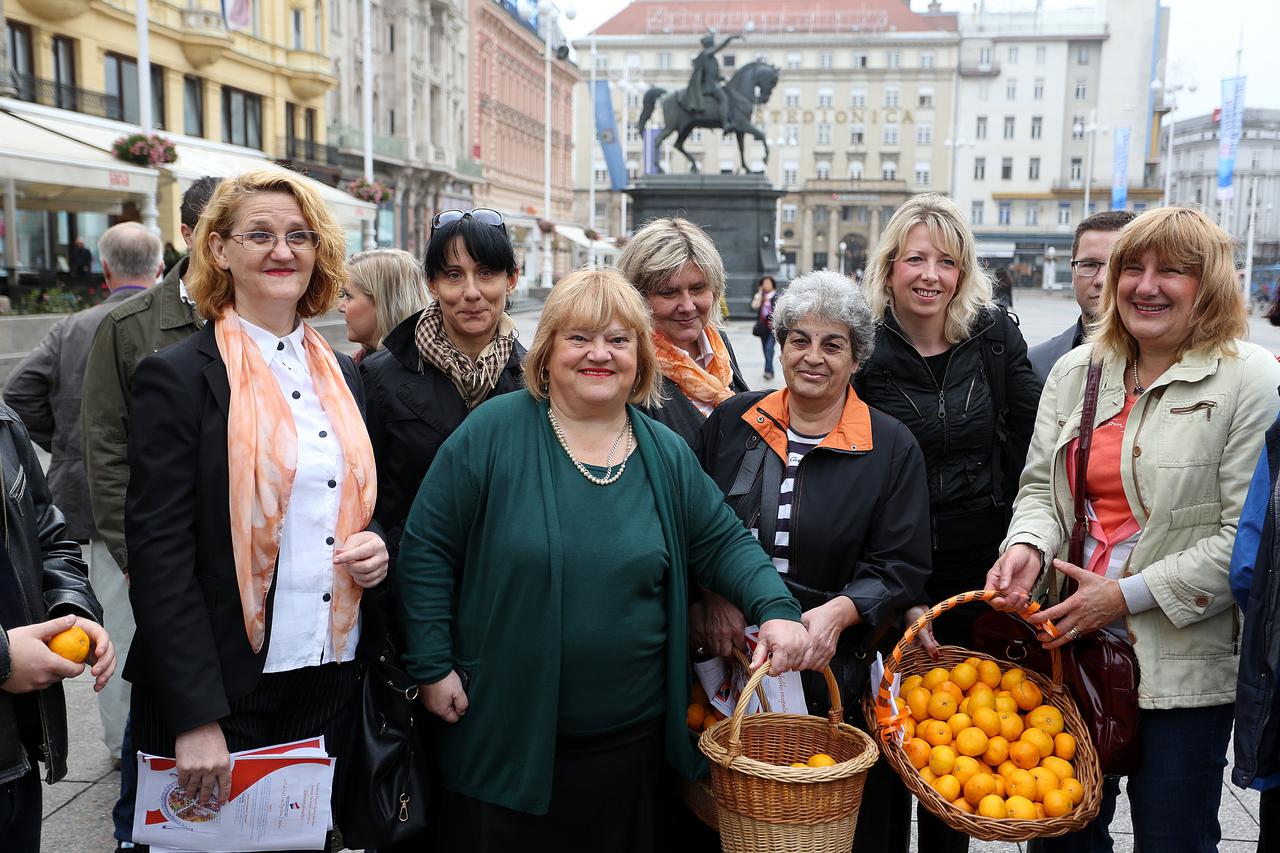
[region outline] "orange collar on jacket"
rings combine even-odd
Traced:
[[[789,389],[784,388],[768,395],[742,414],[742,420],[758,433],[771,448],[784,460],[788,459],[787,446],[787,429],[789,425]],[[873,449],[872,431],[869,406],[858,397],[852,386],[849,386],[844,407],[839,421],[818,446],[847,451],[869,451]]]

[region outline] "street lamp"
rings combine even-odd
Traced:
[[[839,246],[840,256],[839,269],[841,274],[845,275],[845,264],[848,245],[846,241],[840,241],[838,245]]]
[[[551,190],[552,156],[551,128],[552,122],[552,71],[553,49],[552,41],[555,23],[559,19],[560,11],[551,0],[540,0],[538,7],[540,22],[544,35],[544,217],[551,222]],[[549,289],[553,285],[552,275],[553,271],[552,234],[546,230],[542,235],[542,248],[543,258],[541,274],[541,287]],[[571,4],[563,13],[569,21],[576,17],[576,8]]]
[[[778,166],[778,187],[784,191],[784,195],[779,196],[776,203],[774,236],[775,240],[775,252],[779,264],[781,264],[783,239],[782,238],[782,200],[785,196],[786,187],[782,184],[784,180],[783,169],[783,158],[779,150],[787,144],[787,138],[783,137],[771,138],[767,140],[769,152],[774,155]]]
[[[1048,246],[1045,250],[1043,272],[1042,289],[1046,291],[1056,289],[1056,270],[1055,266],[1056,256],[1056,248],[1053,246]]]
[[[1109,127],[1096,123],[1097,109],[1092,109],[1090,115],[1089,123],[1076,122],[1073,126],[1073,131],[1078,135],[1089,134],[1087,153],[1084,187],[1084,208],[1082,214],[1082,218],[1089,215],[1093,166],[1097,134],[1109,132]]]
[[[1168,206],[1172,204],[1171,191],[1171,183],[1173,167],[1174,125],[1173,111],[1177,109],[1176,94],[1184,89],[1190,93],[1194,93],[1198,86],[1193,82],[1186,83],[1179,81],[1171,84],[1169,79],[1171,68],[1164,62],[1164,77],[1154,79],[1151,84],[1151,89],[1158,92],[1163,90],[1165,97],[1165,102],[1168,106],[1168,137],[1166,161],[1164,171],[1164,182],[1163,205]]]

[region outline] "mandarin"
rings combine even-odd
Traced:
[[[1083,784],[1075,778],[1070,778],[1060,782],[1060,790],[1067,794],[1074,805],[1077,805],[1083,800],[1085,792]]]
[[[932,747],[925,741],[918,737],[910,739],[903,744],[903,748],[906,755],[912,766],[918,770],[928,764],[929,759]]]
[[[1016,683],[1010,690],[1013,698],[1021,711],[1030,711],[1041,706],[1044,697],[1039,687],[1032,681],[1028,679]]]
[[[972,721],[968,714],[960,710],[947,720],[948,726],[952,729],[953,737],[957,736],[959,732],[972,726]]]
[[[1062,714],[1057,708],[1051,705],[1041,705],[1026,713],[1026,725],[1040,729],[1051,737],[1055,737],[1064,730],[1064,722]]]
[[[1012,686],[1025,680],[1026,676],[1024,670],[1015,667],[1004,672],[1000,681],[1000,687],[1004,690],[1012,691]]]
[[[928,714],[935,720],[947,722],[957,711],[958,701],[950,693],[943,690],[938,690],[933,693],[928,703]]]
[[[978,673],[977,669],[974,665],[967,663],[960,663],[951,670],[950,680],[963,691],[968,691],[978,681]]]
[[[980,801],[977,807],[977,814],[981,816],[989,818],[1002,819],[1008,817],[1008,810],[1004,799],[1000,796],[993,794],[985,797]]]
[[[988,745],[986,750],[982,756],[982,760],[991,767],[998,767],[1008,760],[1009,746],[1009,741],[1002,736],[996,735],[988,739]]]
[[[1020,740],[1010,744],[1009,751],[1010,760],[1016,767],[1025,770],[1038,766],[1041,758],[1038,748],[1032,743]]]
[[[950,774],[954,767],[957,755],[952,747],[946,745],[934,746],[930,753],[929,768],[938,776]]]
[[[1034,744],[1038,750],[1040,758],[1044,758],[1053,754],[1054,747],[1054,743],[1052,738],[1044,732],[1037,728],[1032,727],[1025,729],[1020,738],[1022,741]]]
[[[1011,742],[1015,741],[1022,735],[1024,728],[1023,722],[1021,718],[1017,713],[1011,712],[999,712],[998,717],[1000,728],[999,734],[1007,740]]]
[[[953,681],[947,680],[939,684],[934,690],[935,693],[942,691],[949,693],[954,698],[957,705],[966,698],[964,692]]]
[[[1006,778],[1007,791],[1010,796],[1021,796],[1034,801],[1037,789],[1037,780],[1028,770],[1016,770]]]
[[[77,625],[73,626],[57,634],[48,640],[47,646],[56,654],[74,663],[81,663],[85,661],[89,653],[90,647],[90,641],[86,632]]]
[[[1061,790],[1053,790],[1046,792],[1043,801],[1043,809],[1047,817],[1059,817],[1070,813],[1074,804],[1071,797],[1065,792]]]
[[[948,725],[944,721],[928,719],[917,725],[917,736],[922,738],[932,746],[951,744],[952,739],[952,733]]]
[[[1050,791],[1059,789],[1059,779],[1052,771],[1042,767],[1035,767],[1028,771],[1036,779],[1036,796],[1032,797],[1033,801],[1038,802],[1043,802],[1044,794]]]
[[[688,706],[686,716],[686,724],[689,729],[695,731],[699,731],[706,715],[705,710],[699,703],[693,703]]]
[[[905,701],[912,717],[918,723],[923,722],[929,718],[928,705],[932,695],[929,690],[920,685],[911,689],[907,694]]]
[[[1041,766],[1051,771],[1058,777],[1059,781],[1074,777],[1074,768],[1071,763],[1055,756],[1047,756],[1042,759]]]
[[[982,730],[973,726],[964,729],[955,735],[955,744],[958,752],[967,756],[979,756],[984,754],[988,746],[989,738]]]
[[[1055,756],[1064,760],[1069,761],[1073,760],[1076,754],[1077,744],[1075,737],[1069,733],[1062,732],[1054,736],[1054,752]]]
[[[807,761],[807,765],[813,768],[817,768],[834,766],[837,762],[831,755],[820,752],[809,757]]]
[[[983,799],[996,792],[996,782],[995,777],[988,773],[977,773],[970,777],[964,784],[963,790],[965,799],[975,806],[979,805]]]
[[[977,664],[979,679],[980,681],[993,689],[1000,685],[1002,680],[1002,673],[998,664],[990,660],[982,660]]]
[[[974,775],[985,770],[984,766],[974,758],[960,754],[956,759],[952,772],[962,786]]]
[[[1006,801],[1007,817],[1011,819],[1026,820],[1035,820],[1038,816],[1034,803],[1030,800],[1021,796],[1011,796]]]
[[[968,814],[974,814],[974,806],[969,803],[963,796],[961,796],[951,802],[952,806]]]
[[[961,790],[961,786],[958,780],[951,774],[939,775],[931,785],[943,798],[949,802],[959,797]]]
[[[920,685],[931,692],[935,690],[938,685],[945,681],[949,680],[950,674],[949,670],[941,667],[935,667],[925,674]]]

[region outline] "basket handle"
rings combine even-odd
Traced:
[[[730,720],[730,737],[727,751],[720,763],[727,768],[734,759],[742,754],[741,729],[749,702],[749,697],[760,688],[764,677],[770,673],[771,661],[767,660],[752,675],[741,692],[733,714]],[[827,665],[823,671],[830,702],[828,721],[833,733],[843,721],[843,711],[840,691],[833,672]]]
[[[891,703],[891,688],[893,675],[901,664],[902,656],[921,631],[943,613],[965,604],[981,601],[989,601],[1002,593],[996,590],[985,589],[957,594],[936,604],[909,626],[901,639],[895,646],[889,659],[885,661],[883,677],[876,696],[875,711],[882,739],[886,741],[900,728],[902,721],[909,713],[903,706],[895,715]],[[1063,684],[1061,653],[1057,648],[1049,650],[1052,669],[1052,681],[1056,684]],[[1040,610],[1039,603],[1032,601],[1017,614],[1024,620]],[[1047,621],[1040,627],[1052,637],[1058,636],[1059,632],[1051,621]]]

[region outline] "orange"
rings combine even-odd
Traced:
[[[952,806],[968,814],[974,814],[974,808],[964,797],[960,797],[951,802]]]
[[[717,721],[714,714],[705,714],[701,726],[701,730],[705,732],[711,728]]]
[[[982,760],[991,767],[998,767],[1008,760],[1009,742],[1003,736],[997,735],[989,738],[987,748],[982,756]]]
[[[1035,728],[1026,728],[1020,738],[1022,741],[1034,744],[1038,749],[1040,758],[1044,758],[1053,754],[1054,744],[1053,739],[1048,735],[1039,729]]]
[[[1008,816],[1007,806],[1003,798],[995,794],[984,797],[979,803],[977,809],[977,814],[984,817],[990,818],[1003,819]]]
[[[1069,796],[1073,805],[1078,805],[1083,799],[1085,793],[1083,784],[1074,778],[1070,778],[1062,781],[1060,784],[1060,790]]]
[[[1040,706],[1043,700],[1043,694],[1039,687],[1031,680],[1024,680],[1016,683],[1009,689],[1019,709],[1023,711],[1030,711]]]
[[[688,729],[695,731],[699,731],[705,716],[705,711],[701,705],[697,703],[692,703],[687,707],[686,724]]]
[[[1010,744],[1009,751],[1010,759],[1016,767],[1025,770],[1038,766],[1041,757],[1038,748],[1032,743],[1021,740]]]
[[[1006,801],[1007,817],[1011,819],[1026,820],[1035,820],[1038,816],[1033,802],[1026,798],[1021,796],[1011,796]]]
[[[901,684],[901,692],[903,696],[912,689],[921,685],[924,677],[918,674],[907,677]]]
[[[928,672],[923,678],[920,685],[931,692],[941,683],[948,680],[950,676],[949,670],[941,667],[935,667]]]
[[[936,720],[945,721],[956,713],[958,702],[951,694],[943,690],[938,690],[933,693],[928,703],[928,715]]]
[[[1058,789],[1059,783],[1058,777],[1051,771],[1042,767],[1036,767],[1028,771],[1036,780],[1036,794],[1032,799],[1037,802],[1043,801],[1045,793]]]
[[[977,664],[979,678],[981,682],[994,689],[1001,684],[1002,678],[1002,673],[998,664],[993,661],[987,660],[982,660]]]
[[[979,773],[970,777],[968,781],[964,783],[964,797],[971,804],[977,806],[988,796],[994,794],[996,790],[996,779],[989,773]]]
[[[943,691],[949,693],[955,700],[957,705],[966,698],[964,692],[953,681],[947,680],[935,687],[933,692]]]
[[[950,744],[952,740],[952,733],[948,725],[943,721],[928,719],[919,724],[917,728],[917,735],[933,746]]]
[[[927,765],[919,770],[920,775],[926,784],[932,785],[933,782],[937,777]]]
[[[1059,781],[1074,777],[1074,768],[1071,763],[1055,756],[1049,756],[1042,759],[1041,766],[1053,772],[1058,777]]]
[[[942,745],[933,747],[930,755],[929,764],[930,769],[938,776],[946,775],[951,773],[957,757],[954,749],[949,746]]]
[[[1028,712],[1026,716],[1026,725],[1040,729],[1051,737],[1055,737],[1064,730],[1064,722],[1061,712],[1056,708],[1050,705],[1041,705]]]
[[[998,773],[993,776],[996,785],[995,794],[1003,800],[1007,794],[1007,782],[1005,776],[999,775]]]
[[[978,681],[978,671],[975,666],[966,662],[957,665],[951,671],[950,680],[963,691],[967,691]]]
[[[998,717],[1000,725],[1000,736],[1011,742],[1015,741],[1022,735],[1023,729],[1023,721],[1016,713],[1010,712],[999,712]]]
[[[834,766],[837,762],[833,757],[828,754],[820,752],[810,756],[807,762],[808,766],[815,768]]]
[[[913,767],[917,769],[924,767],[928,763],[931,751],[931,747],[927,742],[920,738],[916,737],[907,741],[903,746],[904,751]]]
[[[983,731],[989,738],[1000,734],[1000,723],[998,714],[991,708],[984,707],[978,709],[973,712],[972,717],[973,725]]]
[[[905,700],[912,716],[916,722],[922,722],[929,719],[928,704],[932,695],[930,691],[923,687],[914,687],[908,693]]]
[[[961,785],[953,775],[947,774],[941,775],[932,783],[932,786],[943,798],[949,802],[959,797],[961,790]]]
[[[998,713],[1002,713],[1017,714],[1019,710],[1016,700],[1009,694],[1003,692],[995,696],[995,708]]]
[[[962,662],[977,668],[980,663],[982,659],[976,656],[970,656]]]
[[[1036,820],[1042,820],[1046,818],[1046,815],[1042,804],[1038,802],[1034,804],[1036,812]]]
[[[961,714],[969,714],[969,697],[966,696],[959,704],[958,709]]]
[[[794,762],[789,765],[790,768],[808,768],[807,764],[799,762]]]
[[[952,772],[962,786],[974,775],[987,769],[980,762],[973,758],[965,755],[960,755],[956,759]]]
[[[987,735],[979,728],[971,726],[964,729],[955,736],[956,749],[960,753],[967,756],[978,756],[984,754],[987,748],[989,740]]]
[[[1059,790],[1051,790],[1046,793],[1043,800],[1043,809],[1047,817],[1059,817],[1068,814],[1072,809],[1074,804],[1071,798],[1066,792]]]
[[[1073,760],[1075,756],[1077,745],[1076,740],[1072,734],[1062,732],[1054,736],[1054,755],[1067,761]]]
[[[1025,672],[1020,668],[1011,668],[1003,673],[1000,682],[1001,689],[1012,691],[1012,686],[1025,680]]]
[[[90,641],[86,632],[76,624],[49,639],[47,645],[54,653],[74,663],[82,663],[87,658],[90,647]]]
[[[1011,774],[1019,769],[1012,761],[1006,760],[999,765],[997,772],[1000,776],[1007,779]]]
[[[1021,796],[1034,801],[1037,789],[1037,782],[1035,778],[1028,770],[1016,770],[1006,778],[1007,791],[1010,796]]]
[[[953,734],[953,738],[957,736],[961,731],[972,726],[972,721],[968,714],[959,711],[947,720],[948,725],[951,729]]]

